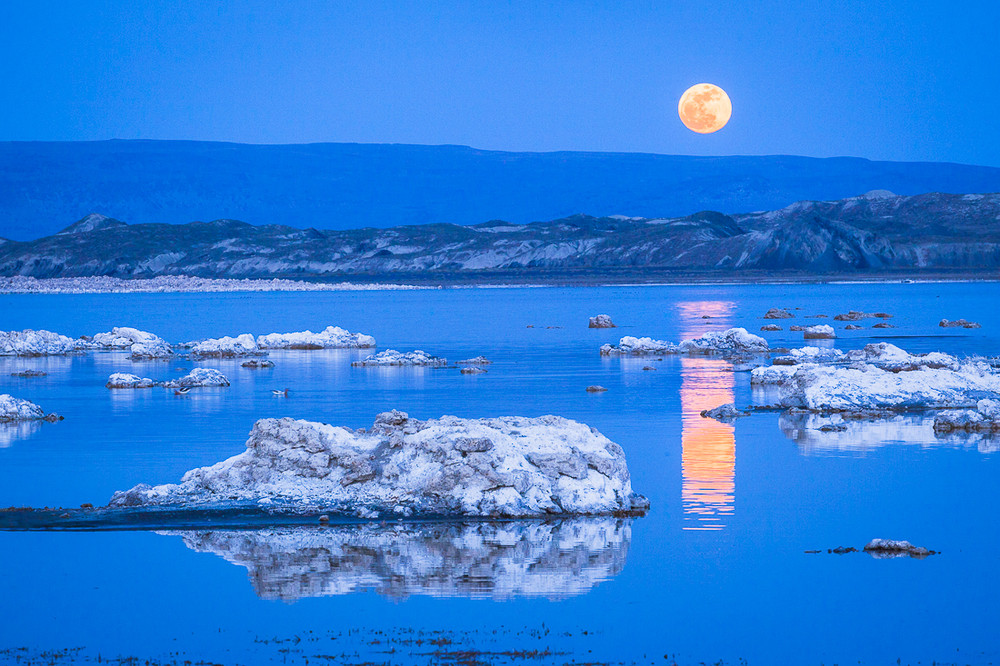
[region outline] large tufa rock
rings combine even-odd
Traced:
[[[359,333],[352,333],[342,328],[332,325],[316,334],[308,330],[300,332],[286,333],[275,333],[258,336],[256,342],[260,349],[292,349],[307,350],[349,348],[371,348],[376,346],[375,338],[370,335]]]
[[[352,366],[364,367],[369,366],[411,366],[442,367],[447,365],[447,359],[438,357],[432,356],[421,350],[416,350],[412,352],[399,352],[391,348],[373,355],[369,355],[364,360],[352,362]]]
[[[200,342],[190,344],[190,352],[193,357],[209,357],[230,358],[266,355],[266,352],[261,350],[253,335],[245,333],[235,337],[226,336],[214,339],[207,339]]]
[[[45,330],[26,329],[21,331],[0,331],[0,356],[12,356],[33,357],[53,355],[62,355],[86,350],[90,344],[80,339],[73,339],[60,334]]]
[[[589,318],[589,328],[615,328],[616,326],[609,315],[605,314],[600,314]]]
[[[212,466],[188,471],[178,485],[141,486],[113,495],[111,506],[207,506],[253,504],[299,508],[322,508],[370,518],[411,514],[493,517],[628,513],[645,511],[649,502],[633,492],[622,448],[588,426],[556,416],[534,418],[508,417],[474,420],[448,416],[420,422],[399,411],[380,413],[369,432],[288,418],[259,420],[253,427],[245,452]]]
[[[56,421],[62,418],[55,414],[48,414],[38,405],[27,400],[16,398],[8,394],[0,394],[0,423],[17,423],[31,421]]]
[[[818,325],[806,327],[803,332],[805,339],[832,339],[836,338],[835,331],[831,326],[823,324],[824,325]]]

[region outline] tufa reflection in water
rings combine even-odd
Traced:
[[[735,430],[733,425],[701,417],[701,412],[734,401],[734,377],[730,363],[724,360],[705,357],[682,357],[680,398],[682,413],[682,502],[686,530],[718,530],[724,528],[726,517],[733,514],[735,505]],[[697,337],[709,331],[728,329],[734,303],[722,301],[678,302],[678,313],[682,323],[682,338]]]
[[[495,523],[441,523],[339,526],[238,531],[204,531],[160,532],[180,536],[191,550],[212,553],[247,569],[256,594],[261,598],[291,602],[301,598],[345,595],[372,590],[383,596],[402,599],[415,595],[492,599],[541,598],[557,600],[585,594],[596,585],[617,575],[623,569],[631,538],[631,519],[610,518],[580,518],[548,522],[526,521]]]

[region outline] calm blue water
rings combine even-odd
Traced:
[[[76,660],[113,655],[205,659],[226,663],[448,663],[447,649],[425,642],[434,636],[482,650],[547,649],[554,654],[530,663],[689,663],[746,660],[752,664],[889,663],[991,663],[999,659],[1000,521],[996,508],[1000,458],[989,446],[953,439],[915,445],[871,435],[862,446],[805,447],[785,437],[776,414],[758,414],[729,426],[699,418],[700,409],[750,400],[749,377],[716,360],[667,358],[662,361],[600,358],[597,348],[627,334],[674,340],[738,324],[756,332],[768,307],[802,308],[790,323],[820,323],[803,316],[858,309],[893,312],[896,329],[842,332],[836,346],[850,349],[881,338],[915,351],[1000,354],[1000,286],[993,284],[909,284],[454,290],[277,294],[0,295],[0,329],[44,328],[75,336],[132,324],[175,342],[229,334],[316,330],[331,324],[375,335],[381,349],[420,349],[455,360],[483,354],[494,361],[486,375],[464,376],[453,370],[351,368],[351,351],[271,353],[274,370],[246,370],[236,361],[203,361],[229,375],[231,388],[197,390],[182,399],[165,390],[109,391],[102,386],[112,371],[169,379],[196,365],[189,361],[131,363],[123,353],[40,359],[0,359],[0,389],[66,416],[65,422],[0,431],[0,506],[105,504],[113,491],[137,484],[175,482],[185,471],[239,453],[255,419],[287,415],[362,428],[379,412],[396,407],[416,417],[558,414],[588,423],[625,447],[635,489],[651,498],[652,512],[643,519],[587,527],[532,525],[506,534],[405,532],[396,535],[308,530],[288,534],[0,533],[0,648],[77,649]],[[826,547],[861,546],[873,537],[904,538],[944,553],[925,560],[877,561],[865,555],[828,556]],[[982,330],[940,329],[939,318],[980,320]],[[587,316],[607,312],[620,328],[587,330]],[[766,334],[772,346],[801,346],[801,333]],[[44,369],[48,377],[17,380],[10,371]],[[523,663],[515,657],[493,654],[486,663]],[[273,398],[269,389],[287,387],[288,399]],[[584,392],[591,383],[609,388],[603,395]]]

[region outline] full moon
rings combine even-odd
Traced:
[[[678,104],[678,113],[683,124],[692,131],[704,134],[713,133],[725,126],[731,117],[732,109],[731,100],[725,91],[716,85],[705,83],[699,83],[686,90],[681,97]]]

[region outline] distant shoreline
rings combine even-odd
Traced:
[[[762,276],[678,276],[674,279],[636,280],[634,275],[630,279],[609,280],[607,276],[531,276],[532,280],[488,281],[446,279],[433,280],[434,276],[428,273],[419,283],[378,281],[370,282],[325,282],[316,280],[207,278],[184,276],[163,276],[131,279],[102,276],[61,278],[0,277],[0,294],[89,294],[114,293],[336,292],[347,291],[401,291],[447,289],[500,289],[523,288],[700,286],[732,286],[752,284],[771,285],[790,284],[920,284],[1000,282],[1000,275],[989,277],[969,275],[924,275],[909,277],[878,275],[851,275],[766,277]]]

